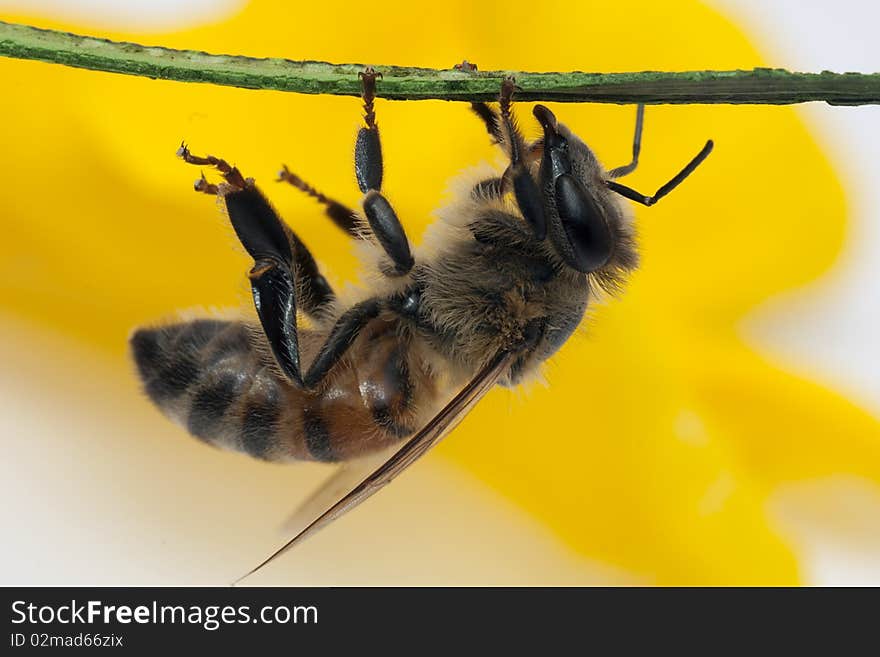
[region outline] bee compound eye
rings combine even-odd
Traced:
[[[555,202],[568,242],[568,248],[563,248],[563,256],[573,268],[585,273],[591,272],[604,266],[610,258],[613,248],[613,241],[610,229],[601,208],[596,201],[575,178],[567,174],[562,174],[555,180]]]

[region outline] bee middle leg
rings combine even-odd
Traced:
[[[374,106],[376,80],[382,76],[370,67],[360,73],[363,87],[364,126],[358,132],[355,149],[355,171],[359,188],[364,195],[362,205],[373,234],[393,264],[394,269],[387,274],[394,276],[406,275],[412,268],[414,261],[406,234],[393,208],[381,192],[383,173],[383,161],[379,133]]]
[[[360,74],[363,86],[364,114],[365,127],[359,129],[355,150],[355,170],[359,188],[364,195],[362,205],[372,232],[392,262],[393,268],[389,275],[404,275],[412,269],[414,263],[407,236],[392,206],[382,194],[383,162],[380,139],[374,106],[376,81],[382,75],[369,68]],[[339,202],[325,195],[284,166],[279,173],[279,181],[287,182],[325,205],[325,211],[334,223],[353,237],[359,238],[364,237],[357,221],[355,213]]]

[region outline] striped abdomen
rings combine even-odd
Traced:
[[[393,324],[379,319],[366,329],[351,348],[350,357],[338,365],[321,387],[314,391],[299,390],[278,374],[263,350],[254,346],[261,336],[243,323],[207,319],[150,329],[139,329],[131,338],[132,351],[147,394],[165,414],[187,428],[190,433],[218,447],[240,451],[259,458],[276,461],[297,460],[337,461],[349,459],[385,448],[416,431],[421,418],[433,408],[434,385],[422,367],[412,365],[406,346],[397,340]],[[300,338],[306,357],[323,336],[300,330]]]

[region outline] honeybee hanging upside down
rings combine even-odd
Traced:
[[[381,283],[350,305],[340,303],[304,243],[280,218],[254,183],[221,158],[195,156],[183,145],[178,154],[189,164],[216,166],[225,182],[211,185],[203,175],[195,190],[220,197],[239,240],[255,263],[249,274],[259,323],[205,319],[135,331],[130,344],[148,395],[164,413],[210,444],[271,461],[309,460],[346,462],[394,448],[390,456],[260,566],[373,494],[440,440],[496,382],[511,387],[536,371],[574,332],[596,290],[615,291],[637,263],[631,214],[620,196],[651,206],[680,183],[710,154],[712,142],[653,196],[647,197],[614,181],[637,168],[644,106],[638,106],[632,162],[606,172],[588,147],[541,104],[532,111],[544,131],[541,138],[528,144],[511,117],[512,78],[502,84],[497,112],[482,102],[471,106],[510,161],[500,176],[483,179],[442,211],[441,219],[428,230],[424,248],[414,255],[396,213],[382,193],[383,165],[374,101],[377,75],[371,68],[361,74],[365,115],[355,146],[355,173],[362,196],[363,217],[314,189],[284,167],[280,178],[317,199],[337,226],[373,247]],[[309,328],[298,326],[297,313],[310,317]]]

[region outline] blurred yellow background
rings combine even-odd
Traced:
[[[785,483],[843,475],[880,483],[880,427],[875,417],[825,385],[784,370],[743,342],[738,326],[746,314],[775,295],[817,278],[833,263],[845,241],[848,208],[839,177],[792,107],[662,106],[648,108],[641,166],[627,183],[647,193],[657,188],[711,136],[717,149],[695,176],[655,208],[636,208],[643,264],[620,299],[593,310],[585,336],[574,337],[547,367],[548,387],[492,393],[435,453],[381,495],[259,576],[262,583],[790,584],[805,581],[799,549],[772,516],[767,499]],[[209,450],[166,421],[139,395],[125,349],[129,330],[185,309],[234,307],[250,303],[243,275],[249,265],[212,201],[191,191],[198,171],[173,157],[179,142],[230,159],[260,184],[289,223],[303,236],[337,287],[357,278],[351,245],[308,198],[272,181],[282,161],[330,196],[355,204],[352,150],[361,107],[357,99],[304,96],[145,80],[0,58],[3,86],[0,176],[0,329],[4,334],[2,384],[13,420],[6,424],[8,527],[14,522],[2,583],[223,583],[257,562],[281,539],[274,531],[286,512],[325,472],[318,466],[276,467]],[[699,2],[470,3],[454,0],[425,7],[391,1],[324,4],[255,0],[236,10],[199,16],[200,27],[147,33],[18,13],[2,14],[3,19],[159,45],[258,56],[446,68],[466,57],[484,69],[621,71],[749,68],[766,64],[740,28]],[[445,195],[447,181],[467,166],[498,159],[480,123],[460,103],[378,101],[388,193],[415,243]],[[553,111],[613,167],[628,160],[634,111],[618,106],[552,105]],[[534,135],[529,109],[520,105],[521,123]]]

